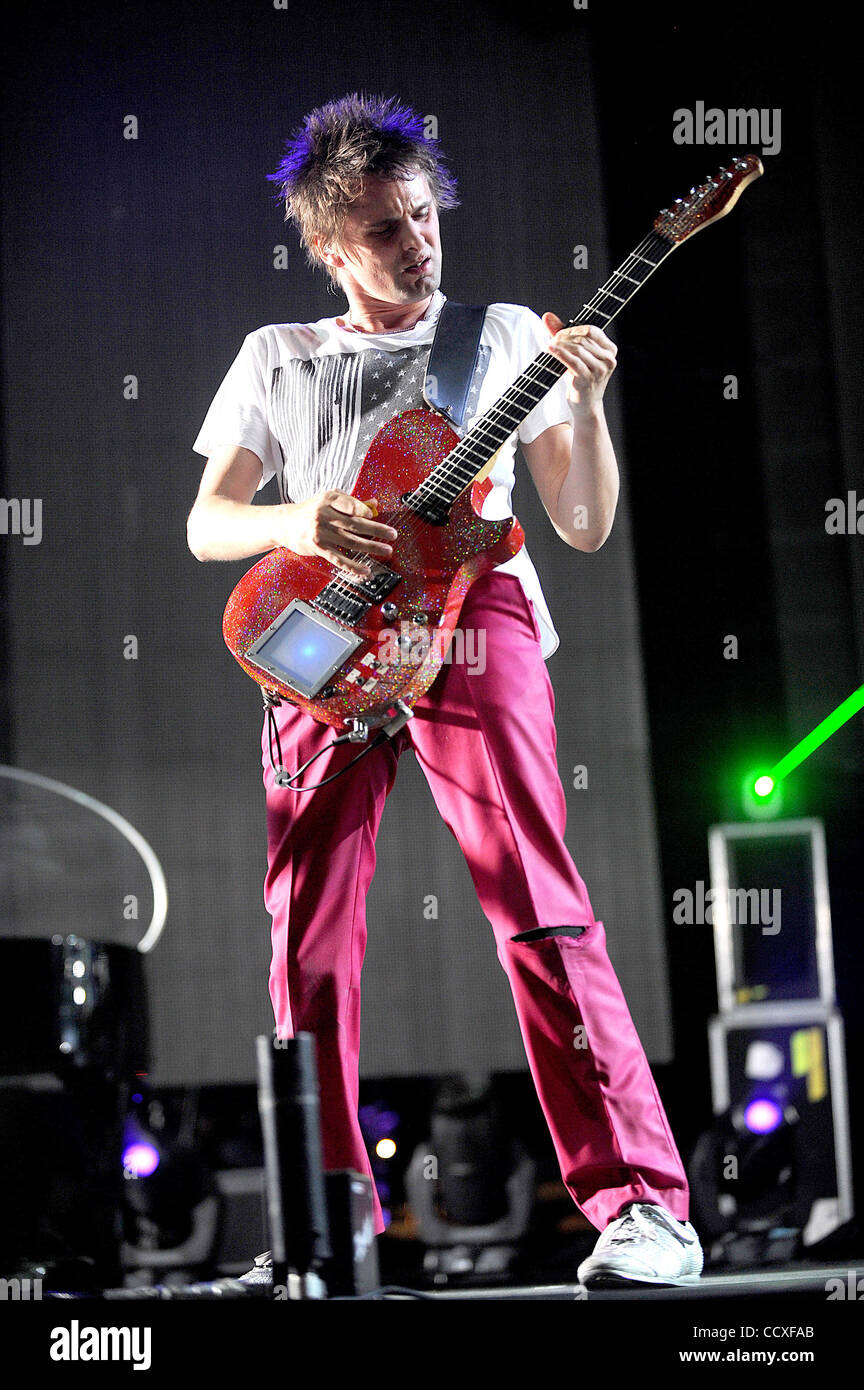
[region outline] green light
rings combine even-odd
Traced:
[[[773,777],[762,765],[749,770],[740,782],[740,792],[743,811],[749,819],[762,820],[775,818],[782,812],[784,803],[783,787],[775,784]]]
[[[864,706],[864,684],[845,700],[810,733],[779,761],[769,774],[775,783],[779,782],[799,765],[859,710]]]

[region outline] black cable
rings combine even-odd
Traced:
[[[299,768],[289,776],[282,762],[282,754],[278,728],[274,714],[272,700],[265,698],[264,706],[268,720],[268,743],[270,762],[277,785],[289,788],[296,793],[313,790],[329,784],[346,772],[376,747],[380,746],[389,736],[381,730],[374,740],[346,765],[320,783],[302,787],[291,785],[310,765],[314,760],[337,745],[351,740],[353,735],[345,734],[338,736],[314,754]],[[273,748],[275,738],[278,767],[274,761]]]

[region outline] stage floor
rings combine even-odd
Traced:
[[[438,1300],[499,1300],[503,1299],[571,1301],[589,1299],[593,1302],[638,1301],[685,1301],[774,1298],[780,1296],[787,1300],[798,1297],[815,1298],[822,1302],[864,1299],[864,1257],[838,1264],[792,1265],[767,1269],[742,1269],[703,1274],[699,1282],[693,1285],[658,1287],[650,1285],[585,1289],[579,1283],[527,1284],[509,1286],[404,1290],[387,1292],[387,1298],[430,1298]]]

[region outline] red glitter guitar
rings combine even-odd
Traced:
[[[525,542],[518,519],[483,520],[479,512],[491,486],[488,476],[498,450],[567,369],[555,357],[541,352],[461,440],[441,414],[421,408],[395,416],[379,430],[366,453],[352,496],[378,499],[378,519],[398,530],[393,552],[386,564],[358,551],[352,557],[369,562],[372,573],[364,580],[317,556],[301,556],[283,547],[272,550],[248,572],[233,591],[224,613],[223,634],[232,654],[273,704],[285,698],[322,723],[349,728],[358,739],[411,713],[409,708],[430,688],[445,660],[467,591],[480,575],[512,558]],[[742,156],[657,216],[651,231],[567,326],[590,324],[605,328],[662,262],[680,243],[729,212],[746,186],[764,172],[760,159]]]

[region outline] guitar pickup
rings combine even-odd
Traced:
[[[401,576],[385,567],[381,567],[365,579],[352,582],[352,586],[360,593],[374,603],[378,603],[389,594],[400,581]]]

